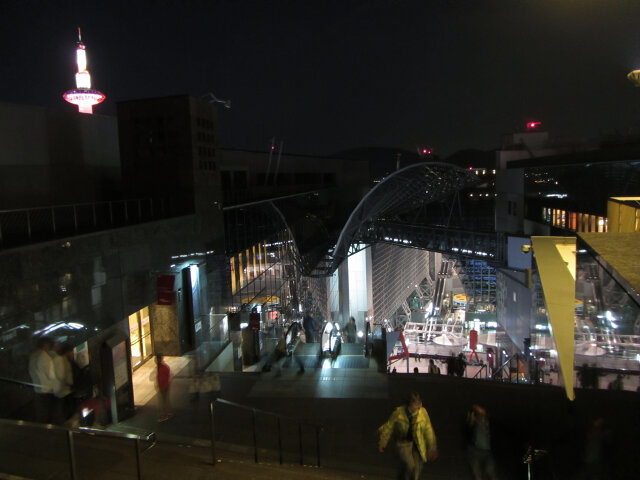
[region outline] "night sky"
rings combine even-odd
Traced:
[[[75,111],[60,96],[74,85],[76,31],[81,26],[94,88],[106,92],[107,100],[95,112],[114,116],[116,101],[187,93],[197,97],[212,92],[219,98],[231,100],[232,109],[219,109],[223,146],[266,150],[273,135],[284,142],[285,153],[328,154],[352,147],[381,146],[413,150],[426,144],[442,157],[467,148],[489,149],[498,147],[501,135],[521,128],[529,120],[541,120],[552,136],[591,139],[640,127],[640,91],[626,79],[627,72],[640,67],[640,1],[604,0],[435,0],[355,1],[343,0],[251,1],[237,0],[96,2],[0,0],[0,101]]]

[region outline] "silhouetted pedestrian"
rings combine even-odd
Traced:
[[[486,358],[487,356],[488,376],[493,376],[494,370],[494,352],[492,348],[488,348]]]
[[[356,321],[354,317],[350,317],[349,321],[345,325],[343,330],[346,337],[347,343],[355,343],[357,338],[357,332]]]
[[[604,418],[598,417],[593,420],[590,425],[585,436],[583,463],[584,474],[583,478],[586,480],[601,480],[609,478],[608,471],[610,452],[610,434],[607,428]]]
[[[170,396],[171,374],[170,367],[165,363],[162,355],[156,355],[156,362],[157,366],[156,377],[156,384],[158,392],[160,408],[160,415],[157,422],[162,422],[167,420],[173,416],[173,412],[171,411]]]
[[[456,359],[455,354],[451,353],[446,362],[447,366],[447,376],[451,376],[455,375],[456,371]]]
[[[435,364],[433,359],[429,359],[429,367],[428,372],[431,374],[435,374],[439,375],[440,373],[440,368]]]
[[[305,339],[306,343],[315,343],[315,322],[312,316],[308,313],[306,313],[303,319],[303,328],[305,332]]]
[[[491,438],[489,420],[488,415],[485,409],[475,403],[467,414],[466,422],[467,440],[467,453],[470,466],[474,480],[493,480],[497,478],[494,460],[491,448]]]
[[[464,354],[461,352],[455,359],[454,370],[457,376],[462,377],[464,376],[466,368],[466,361],[464,357]]]

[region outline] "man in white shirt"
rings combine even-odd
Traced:
[[[35,395],[35,401],[34,399],[36,421],[42,423],[51,423],[53,418],[55,401],[54,392],[57,387],[57,383],[53,361],[49,353],[53,344],[52,340],[46,337],[42,337],[37,340],[36,350],[32,352],[29,358],[29,372],[34,385]]]

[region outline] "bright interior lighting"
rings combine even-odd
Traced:
[[[189,270],[190,268],[190,272],[191,286],[195,286],[198,280],[198,266],[196,265],[190,265]]]
[[[87,66],[86,50],[83,48],[78,48],[76,51],[76,55],[78,70],[78,72],[82,72],[86,70]]]

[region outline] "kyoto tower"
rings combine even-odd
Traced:
[[[78,28],[78,41],[76,54],[78,70],[76,74],[76,88],[68,91],[63,94],[63,98],[70,103],[78,106],[78,112],[92,114],[94,105],[101,103],[107,97],[101,92],[91,88],[91,76],[87,69],[86,48],[82,41],[80,28]]]

